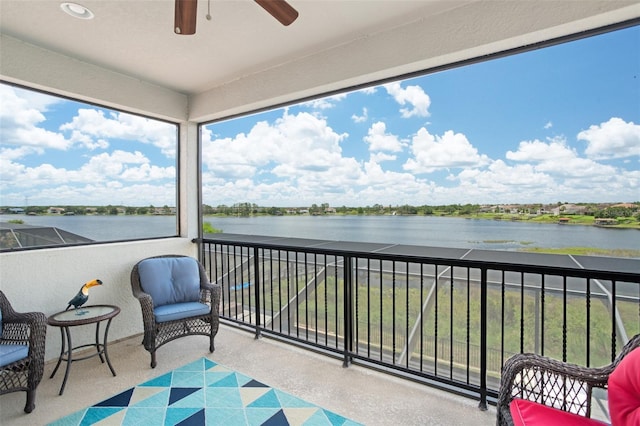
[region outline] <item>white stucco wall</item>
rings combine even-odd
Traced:
[[[187,238],[167,238],[167,239],[38,250],[34,250],[0,254],[0,287],[10,301],[15,310],[20,312],[37,311],[43,312],[48,316],[66,308],[68,302],[78,291],[83,283],[97,277],[103,281],[104,285],[90,289],[88,304],[107,304],[116,305],[121,308],[121,313],[113,319],[109,333],[109,341],[120,339],[143,332],[141,310],[139,303],[132,295],[130,280],[131,269],[137,261],[150,256],[165,254],[181,254],[197,257],[197,245]],[[48,327],[45,360],[55,359],[59,355],[61,339],[59,327]],[[91,342],[95,332],[95,326],[74,327],[72,336],[74,345]]]

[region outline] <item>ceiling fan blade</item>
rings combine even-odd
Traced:
[[[197,0],[175,0],[175,9],[174,32],[181,35],[191,35],[195,34],[196,27],[197,7]]]
[[[255,0],[259,5],[269,13],[283,25],[288,26],[296,20],[298,16],[298,12],[290,5],[284,0]]]

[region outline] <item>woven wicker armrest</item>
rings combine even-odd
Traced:
[[[207,282],[205,283],[201,283],[200,287],[201,295],[201,302],[207,302],[213,299],[213,297],[215,289],[212,283]]]
[[[513,424],[509,410],[509,405],[514,398],[521,398],[589,417],[591,412],[591,395],[593,387],[606,388],[607,380],[609,375],[613,369],[611,365],[599,368],[590,368],[577,365],[534,354],[516,354],[505,362],[502,372],[501,382],[497,405],[499,425],[508,425]]]
[[[44,348],[46,336],[47,318],[45,314],[41,312],[28,312],[24,313],[18,313],[13,317],[7,320],[3,316],[3,323],[7,322],[9,327],[12,324],[18,326],[23,326],[26,331],[20,334],[25,338],[24,342],[29,344],[30,348],[41,344]]]
[[[144,338],[145,347],[152,345],[151,341],[155,338],[152,337],[152,331],[154,327],[155,321],[153,300],[150,294],[146,293],[139,289],[134,289],[133,293],[140,303],[143,322]]]
[[[587,417],[591,417],[591,400],[593,387],[606,389],[609,377],[616,367],[625,356],[634,349],[640,346],[640,334],[630,339],[613,362],[607,366],[599,367],[585,367],[534,354],[517,354],[508,359],[503,366],[499,393],[497,403],[497,425],[510,425],[514,424],[509,411],[509,405],[514,398],[521,398]]]
[[[0,342],[12,344],[26,344],[29,348],[28,356],[4,366],[0,376],[0,394],[18,391],[27,391],[27,398],[24,411],[30,413],[35,407],[35,399],[36,389],[42,378],[44,370],[44,360],[47,325],[47,316],[41,312],[27,312],[21,313],[14,311],[4,293],[0,291],[0,308],[2,312],[2,338]]]
[[[221,286],[218,284],[209,283],[201,284],[201,290],[204,294],[203,297],[206,301],[210,301],[212,309],[215,307],[217,312],[219,305],[221,294]],[[208,292],[209,297],[206,296]]]
[[[146,304],[150,304],[150,306],[153,306],[153,301],[151,295],[143,291],[139,290],[137,291],[133,291],[133,295],[140,301],[140,303]]]
[[[525,398],[529,396],[536,396],[535,401],[543,403],[546,395],[537,394],[545,390],[562,393],[564,388],[570,385],[577,391],[575,382],[592,387],[606,387],[608,376],[613,370],[612,365],[598,368],[589,368],[534,354],[517,354],[510,358],[505,364],[502,371],[501,386],[499,401],[509,401],[515,397]]]
[[[10,341],[17,344],[27,344],[31,347],[37,344],[44,347],[46,335],[47,319],[45,314],[41,312],[23,312],[25,313],[16,312],[3,296],[2,310],[3,314],[2,319],[3,330],[2,337],[2,341]]]

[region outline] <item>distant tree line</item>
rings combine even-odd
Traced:
[[[156,207],[152,205],[140,207],[124,206],[115,206],[111,205],[101,206],[71,205],[59,205],[54,207],[59,214],[86,215],[117,215],[121,214],[128,215],[169,215],[175,213],[175,209],[166,205],[162,207]],[[28,206],[23,208],[25,214],[45,215],[50,213],[51,206]],[[10,213],[10,209],[15,208],[12,206],[1,206],[0,211],[6,213]]]
[[[410,205],[389,205],[375,204],[371,206],[359,207],[350,207],[346,206],[332,207],[327,203],[313,204],[309,207],[304,206],[292,208],[293,207],[259,206],[254,203],[237,203],[229,206],[222,204],[214,207],[206,204],[202,206],[202,215],[217,215],[247,217],[254,215],[271,215],[275,216],[304,214],[317,215],[333,214],[352,215],[417,215],[466,216],[500,214],[510,213],[523,215],[528,214],[535,214],[542,211],[549,215],[551,208],[565,204],[559,202],[553,205],[533,204],[508,205],[510,212],[506,212],[505,205],[490,206],[477,204],[425,205],[416,206]],[[633,207],[613,207],[614,204],[592,203],[594,204],[580,204],[585,207],[581,215],[597,218],[634,218],[640,222],[640,203],[636,203]],[[561,209],[562,214],[570,214],[565,212]]]
[[[275,216],[304,214],[317,215],[337,214],[344,215],[424,215],[453,216],[470,216],[500,214],[535,214],[542,211],[548,213],[550,208],[560,207],[562,215],[568,214],[562,210],[563,203],[559,202],[553,205],[534,204],[496,205],[491,206],[476,204],[422,205],[417,206],[409,205],[389,205],[377,204],[361,207],[351,207],[347,206],[331,207],[329,203],[313,204],[309,206],[289,207],[269,206],[260,206],[254,203],[243,202],[230,205],[222,204],[214,207],[206,204],[202,206],[203,216],[216,215],[246,217],[257,215],[268,215]],[[175,207],[164,206],[158,207],[153,205],[138,207],[118,205],[95,206],[77,205],[61,205],[55,207],[59,214],[88,215],[168,215],[175,214]],[[585,208],[581,215],[596,218],[630,218],[640,221],[640,202],[623,207],[612,203],[589,203],[579,204]],[[52,206],[28,206],[23,208],[25,214],[48,215]],[[14,206],[1,206],[0,213],[10,213]]]

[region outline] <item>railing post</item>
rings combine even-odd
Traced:
[[[254,279],[255,305],[256,324],[255,333],[255,339],[259,339],[261,335],[261,309],[260,288],[261,284],[260,277],[260,270],[259,251],[259,247],[254,247],[253,251],[254,261]]]
[[[481,268],[481,280],[480,284],[481,288],[480,305],[480,387],[480,396],[479,409],[483,411],[487,411],[487,268]]]
[[[353,323],[352,314],[352,258],[349,256],[344,256],[344,266],[343,271],[344,277],[343,281],[344,305],[344,352],[343,367],[348,367],[350,362],[350,354],[353,348],[352,341],[352,327]]]

